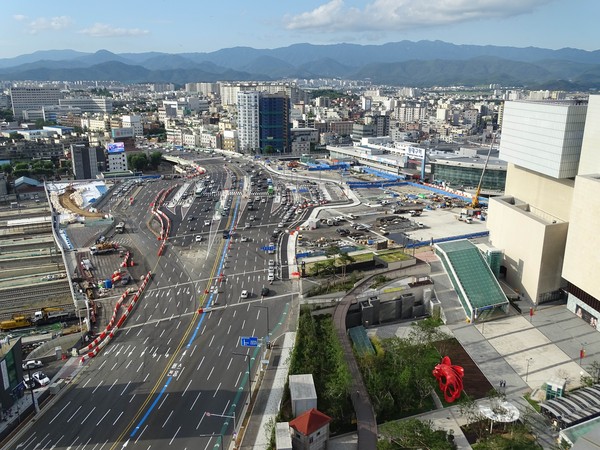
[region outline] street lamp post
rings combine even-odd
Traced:
[[[266,317],[267,325],[265,338],[267,347],[269,346],[270,328],[269,311],[269,307],[265,305],[254,305],[254,307],[264,309],[266,310]]]
[[[233,410],[232,415],[218,414],[219,413],[204,412],[204,415],[210,417],[210,416],[214,416],[224,418],[228,418],[233,419],[233,432],[235,435],[236,431],[236,421],[235,410],[234,412]]]
[[[531,357],[529,358],[527,358],[527,361],[526,374],[525,380],[527,383],[528,379],[529,369],[531,361],[533,361],[533,358]]]
[[[248,403],[250,403],[252,395],[252,387],[251,366],[251,361],[249,355],[248,355],[241,353],[233,352],[232,354],[236,356],[240,356],[245,358],[247,360],[248,366],[249,386],[249,392]]]
[[[39,413],[39,408],[36,402],[34,392],[34,383],[33,379],[31,375],[31,366],[29,365],[28,364],[27,368],[29,380],[31,397],[34,408],[35,413]]]
[[[202,437],[216,437],[218,438],[219,446],[220,449],[223,449],[223,442],[224,438],[223,434],[217,433],[219,434],[203,434],[197,435],[195,436]],[[209,416],[215,414],[212,414],[208,413]],[[205,415],[207,414],[206,412]]]

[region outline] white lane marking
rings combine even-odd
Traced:
[[[199,392],[196,398],[190,408],[190,412],[192,410],[199,398],[201,394],[201,392]]]
[[[192,382],[191,378],[190,380],[186,387],[182,393],[181,396],[183,397],[187,391]]]
[[[146,425],[140,434],[136,439],[134,442],[135,443],[137,443],[143,434],[146,430],[148,426],[149,425]],[[127,443],[125,443],[124,446],[125,447]]]
[[[98,388],[103,384],[104,380],[102,380],[96,387],[92,392],[93,393],[95,393]]]
[[[93,412],[96,408],[95,405],[92,409],[86,416],[81,423],[82,426],[85,422]]]
[[[210,371],[210,372],[207,377],[206,380],[209,380],[213,372],[215,367],[213,366],[211,370]]]
[[[124,394],[128,387],[131,382],[132,381],[129,381],[122,391],[120,395],[122,396]]]
[[[102,417],[97,423],[96,426],[99,426],[100,424],[106,416],[110,413],[111,409],[108,409],[104,415]]]
[[[238,377],[234,385],[234,386],[238,386],[238,384],[240,380],[241,376],[241,371],[238,375]]]
[[[112,424],[114,426],[120,418],[124,413],[124,411],[122,411],[115,420]]]
[[[117,382],[118,381],[118,377],[113,383],[109,389],[107,390],[110,391],[112,389]]]
[[[233,357],[231,357],[229,362],[227,366],[227,369],[228,371],[232,363],[233,359]]]
[[[165,421],[164,422],[162,426],[163,429],[166,425],[168,421],[172,415],[174,411],[173,409],[169,414]]]
[[[167,393],[164,398],[160,404],[157,409],[160,409],[165,402],[169,395],[169,393]]]
[[[222,383],[219,383],[219,384],[213,395],[213,398],[215,398],[220,388]]]
[[[49,423],[50,424],[52,424],[57,417],[70,405],[71,401],[69,401],[54,417]]]
[[[181,428],[181,426],[179,426],[177,430],[173,436],[174,437],[170,440],[169,445],[173,445],[172,444]]]

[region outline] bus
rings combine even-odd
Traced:
[[[120,222],[116,225],[115,230],[118,233],[123,233],[125,230],[125,224],[124,222]]]

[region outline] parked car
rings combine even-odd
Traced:
[[[51,382],[50,381],[49,377],[42,372],[35,372],[32,376],[32,377],[34,381],[35,382],[41,386],[45,386],[49,384]]]
[[[196,235],[195,238],[195,242],[202,242],[203,238],[201,235]]]
[[[43,363],[41,361],[37,360],[30,360],[23,362],[22,367],[23,370],[28,370],[37,369],[43,367]]]
[[[270,292],[269,288],[265,287],[264,286],[261,290],[261,296],[268,296]]]
[[[249,292],[246,290],[242,290],[240,298],[243,299],[247,299],[249,296]]]

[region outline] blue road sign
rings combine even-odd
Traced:
[[[260,250],[265,251],[273,251],[275,250],[275,246],[264,246],[260,248],[262,249]]]
[[[256,337],[240,337],[241,346],[246,347],[257,347],[258,345],[258,338]]]
[[[308,257],[313,253],[309,252],[304,252],[302,253],[297,253],[296,256],[297,260],[299,258],[303,258]]]

